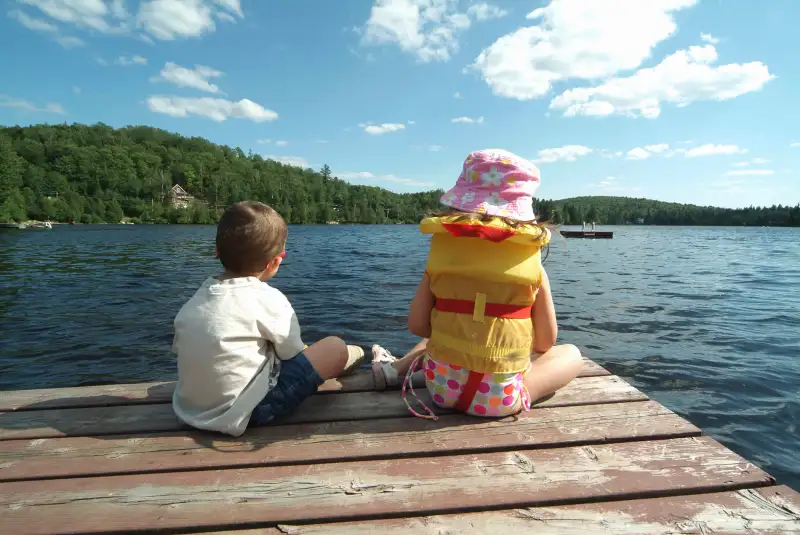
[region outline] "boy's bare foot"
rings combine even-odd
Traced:
[[[372,350],[372,368],[375,384],[377,390],[383,390],[388,386],[397,386],[400,381],[398,373],[393,364],[397,359],[387,350],[378,345],[373,345]]]
[[[343,371],[341,372],[340,376],[346,375],[351,373],[355,370],[359,368],[364,359],[365,353],[361,347],[353,345],[347,345],[348,359]]]

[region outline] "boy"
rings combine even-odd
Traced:
[[[296,314],[284,294],[264,282],[275,276],[284,258],[288,228],[282,217],[269,206],[258,202],[240,202],[228,208],[219,221],[216,237],[217,255],[224,268],[224,274],[206,279],[194,295],[179,311],[174,321],[175,332],[173,350],[178,355],[178,381],[173,398],[173,409],[178,418],[192,427],[239,436],[250,426],[264,425],[276,418],[288,415],[304,400],[313,394],[326,379],[338,376],[346,367],[350,368],[364,357],[361,348],[347,346],[340,338],[330,337],[308,347],[304,347]]]

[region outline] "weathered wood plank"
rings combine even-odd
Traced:
[[[534,533],[538,535],[606,535],[610,534],[649,535],[704,534],[756,535],[800,533],[800,494],[784,486],[719,493],[550,507],[541,507],[478,513],[311,525],[204,533],[198,535],[368,535],[379,533],[390,533],[394,535],[460,535]]]
[[[12,391],[0,391],[0,411],[41,410],[60,408],[74,408],[165,403],[171,402],[175,382],[152,382],[146,383],[92,386],[50,389],[39,389]],[[327,381],[320,388],[320,394],[345,392],[361,392],[375,390],[375,385],[371,371],[360,370],[352,375]],[[606,369],[587,359],[579,377],[593,377],[611,375]],[[424,381],[419,380],[414,383],[415,388],[424,386]]]
[[[642,439],[674,438],[701,435],[699,429],[654,401],[600,405],[544,408],[501,420],[483,420],[455,414],[442,416],[438,422],[409,418],[305,424],[252,429],[239,439],[228,439],[202,433],[161,434],[146,436],[91,437],[0,441],[0,481],[250,466],[262,466],[330,462],[471,452],[554,447]]]
[[[554,505],[578,501],[652,497],[691,492],[732,490],[775,483],[772,477],[708,437],[525,451],[261,468],[176,472],[103,477],[0,483],[0,523],[14,533],[94,533],[126,530],[212,528],[342,520],[351,520],[388,515],[453,513],[481,509]]]
[[[46,438],[65,436],[91,436],[172,431],[186,428],[176,418],[170,404],[132,405],[116,407],[75,408],[35,411],[0,412],[0,440]],[[345,420],[359,420],[411,416],[397,391],[342,393],[321,396],[312,396],[298,408],[297,412],[282,423],[303,423]],[[602,376],[577,379],[538,406],[564,406],[647,400],[646,396],[629,384],[615,376]],[[427,404],[432,404],[425,388],[417,392]],[[444,414],[445,410],[437,408],[437,413]]]

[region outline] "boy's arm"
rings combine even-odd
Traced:
[[[273,295],[266,296],[265,312],[262,326],[265,338],[271,342],[279,359],[286,360],[293,358],[304,350],[305,346],[302,340],[299,322],[293,307],[282,293],[276,290]]]

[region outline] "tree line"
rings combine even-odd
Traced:
[[[534,201],[534,208],[541,218],[556,224],[580,225],[584,222],[611,225],[634,224],[657,225],[728,226],[800,226],[800,205],[779,205],[768,207],[752,207],[734,209],[657,201],[647,199],[609,196],[592,196],[590,197],[578,197],[554,201],[538,200]]]
[[[198,137],[186,137],[151,127],[135,126],[117,129],[104,125],[60,124],[0,128],[0,221],[41,220],[88,223],[118,223],[122,221],[164,223],[215,223],[226,206],[242,200],[257,200],[270,204],[290,223],[297,224],[336,222],[347,223],[416,223],[424,213],[437,208],[441,191],[400,194],[376,187],[354,185],[334,177],[326,164],[319,172],[266,159],[259,155],[216,144]],[[176,183],[195,198],[185,207],[176,207],[171,202],[170,190]]]
[[[147,126],[133,126],[117,129],[101,123],[91,125],[69,124],[0,127],[0,222],[36,220],[82,223],[215,223],[224,208],[241,200],[258,200],[270,204],[291,224],[327,223],[416,223],[426,214],[439,208],[440,190],[406,194],[393,193],[381,188],[351,184],[332,175],[327,164],[317,171],[284,164],[196,137],[188,137]],[[619,197],[581,197],[559,200],[536,199],[533,206],[540,218],[557,224],[580,224],[585,221],[607,224],[800,226],[800,205],[728,209]],[[184,207],[174,206],[170,192],[176,183],[195,198]]]

